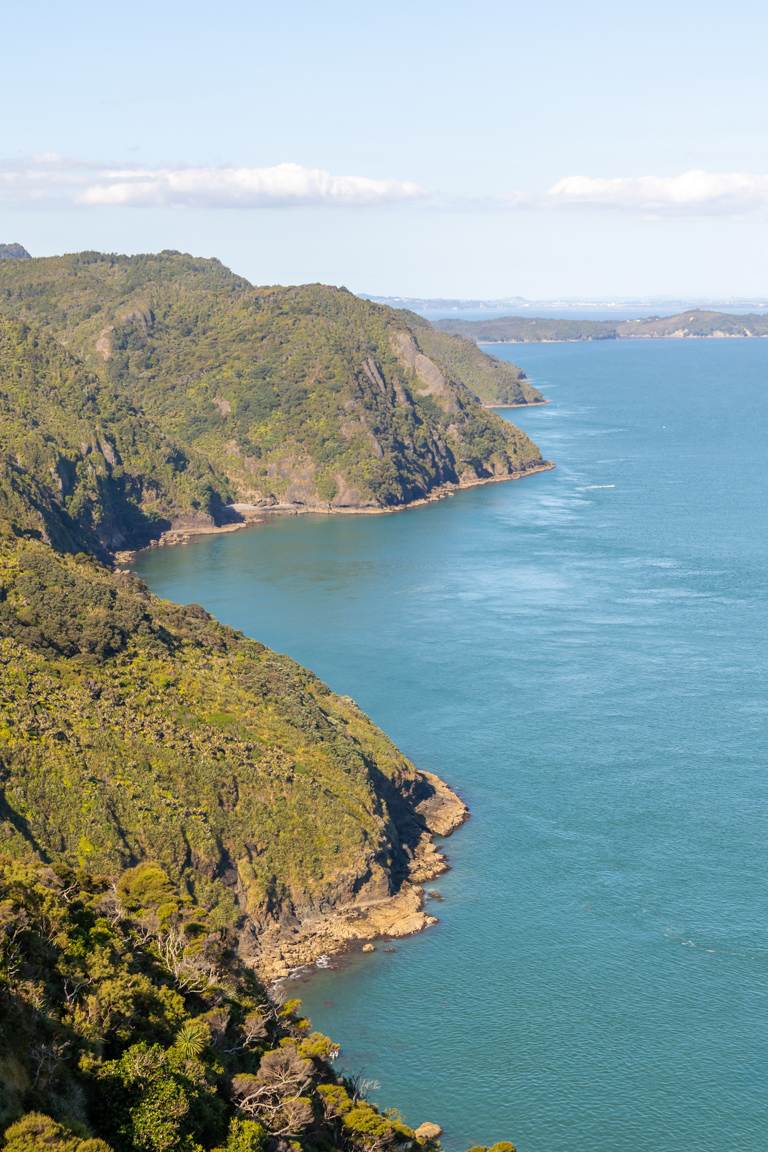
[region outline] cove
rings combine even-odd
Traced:
[[[296,986],[315,1025],[343,1043],[343,1066],[370,1081],[373,1099],[399,1108],[410,1122],[440,1121],[447,1152],[501,1139],[513,1139],[522,1152],[764,1151],[768,1134],[768,888],[765,858],[768,839],[768,613],[768,340],[564,344],[490,349],[519,363],[552,401],[547,407],[504,414],[527,430],[558,468],[522,481],[474,489],[429,506],[389,516],[280,518],[260,528],[142,554],[135,567],[155,591],[176,601],[198,601],[217,616],[316,670],[336,691],[352,695],[419,765],[441,775],[469,801],[473,819],[446,844],[453,869],[434,885],[444,899],[431,905],[441,924],[387,952],[354,956]]]

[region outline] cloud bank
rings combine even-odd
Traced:
[[[19,161],[0,161],[0,204],[20,206],[99,207],[140,207],[255,210],[300,207],[334,207],[353,208],[417,204],[433,209],[464,213],[546,211],[580,208],[631,213],[648,217],[696,217],[714,215],[733,215],[768,207],[768,175],[738,172],[720,173],[692,170],[673,176],[597,177],[571,174],[560,179],[545,192],[510,191],[503,195],[483,195],[446,198],[435,195],[413,181],[338,174],[289,162],[267,167],[231,166],[150,167],[136,165],[104,166],[48,154]]]
[[[548,190],[547,199],[553,206],[577,206],[614,209],[652,214],[697,215],[704,214],[732,214],[768,206],[768,175],[741,173],[711,173],[701,170],[691,170],[670,178],[653,176],[602,178],[579,176],[564,177]]]
[[[310,168],[294,163],[284,163],[269,167],[199,167],[158,169],[134,166],[102,167],[47,155],[21,162],[0,164],[0,202],[37,204],[55,202],[86,206],[136,206],[251,209],[299,206],[370,206],[416,201],[425,197],[425,190],[415,182],[390,179],[381,180],[360,176],[338,176],[319,168]]]

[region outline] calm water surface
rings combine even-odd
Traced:
[[[468,799],[473,820],[448,843],[453,869],[440,882],[439,927],[371,957],[355,956],[336,971],[319,972],[299,990],[316,1025],[342,1041],[345,1066],[373,1080],[375,1100],[399,1107],[410,1122],[441,1121],[448,1152],[511,1137],[523,1152],[764,1152],[768,1145],[768,780],[766,742],[768,723],[768,340],[518,346],[507,350],[554,402],[546,408],[510,413],[559,465],[554,473],[466,492],[433,506],[386,517],[288,518],[259,529],[147,554],[138,567],[155,590],[177,601],[199,601],[221,618],[309,665],[340,692],[352,694],[421,766],[439,772]]]

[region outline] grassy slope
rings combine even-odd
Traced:
[[[402,313],[362,301],[345,291],[312,285],[296,288],[255,289],[216,262],[172,254],[128,258],[88,254],[0,265],[0,311],[45,326],[177,442],[197,450],[227,474],[242,500],[337,507],[388,507],[419,499],[439,486],[522,472],[540,462],[540,452],[524,434],[483,409],[459,377],[467,367],[437,364],[421,353],[419,327],[411,328]]]

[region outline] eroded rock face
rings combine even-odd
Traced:
[[[420,350],[412,334],[405,330],[393,333],[392,342],[397,356],[404,368],[415,375],[419,392],[436,400],[445,412],[458,412],[457,399],[448,382],[447,378],[437,364]]]
[[[280,979],[297,967],[314,963],[319,957],[342,951],[355,941],[365,941],[364,950],[372,951],[371,940],[379,937],[394,939],[415,934],[436,923],[438,919],[424,910],[424,883],[438,876],[447,868],[446,858],[434,843],[434,836],[448,836],[468,818],[468,807],[442,780],[430,773],[415,772],[409,780],[403,780],[398,802],[393,802],[393,821],[389,833],[392,842],[400,842],[403,855],[398,865],[389,852],[387,868],[375,861],[367,874],[359,877],[357,882],[341,882],[337,889],[327,891],[322,908],[271,909],[271,916],[252,925],[249,938],[244,941],[244,951],[266,979]],[[415,842],[409,843],[415,822],[417,832]]]

